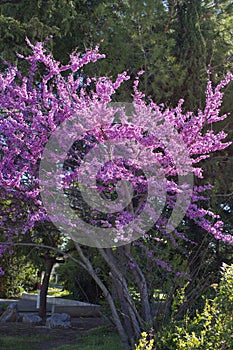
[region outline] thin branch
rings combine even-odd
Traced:
[[[174,1],[169,12],[170,12],[168,20],[164,28],[164,31],[163,29],[164,34],[166,34],[168,30],[173,17],[175,12],[175,1]]]
[[[39,248],[52,250],[59,254],[60,255],[68,257],[68,258],[77,263],[86,270],[87,270],[86,265],[81,262],[66,251],[63,251],[59,249],[48,245],[32,243],[24,243],[4,242],[0,242],[0,245],[19,246],[23,246],[34,247]]]
[[[233,192],[226,194],[215,194],[216,197],[229,197],[233,196]]]

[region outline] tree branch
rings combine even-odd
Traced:
[[[40,248],[45,249],[49,249],[54,251],[60,255],[65,256],[66,256],[73,261],[77,263],[82,267],[85,269],[86,269],[86,267],[82,262],[75,258],[70,254],[66,251],[63,251],[59,249],[48,245],[32,243],[26,243],[20,242],[22,243],[16,242],[18,243],[10,242],[0,242],[0,245],[19,246],[24,246]]]

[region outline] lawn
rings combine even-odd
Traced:
[[[55,348],[53,345],[53,336],[37,336],[39,335],[31,336],[10,336],[0,335],[0,350],[39,350],[43,349],[50,350],[124,350],[120,342],[119,337],[116,332],[109,331],[109,329],[105,327],[101,327],[97,329],[90,330],[83,335],[77,335],[75,345],[64,345],[58,346],[56,342]]]
[[[123,350],[123,348],[120,342],[118,335],[115,333],[108,333],[101,331],[90,331],[88,336],[81,336],[77,337],[77,345],[68,346],[64,346],[52,349],[50,350],[81,350],[79,349],[86,350]]]
[[[42,336],[35,336],[31,337],[27,336],[16,336],[18,337],[12,336],[2,336],[1,334],[0,339],[0,349],[3,350],[38,350],[42,348],[40,346],[41,342],[46,342],[52,338],[50,337]]]

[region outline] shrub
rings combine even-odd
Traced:
[[[222,268],[222,276],[219,285],[212,285],[212,287],[216,288],[216,293],[214,299],[210,299],[206,298],[205,305],[201,312],[197,311],[195,316],[191,318],[189,313],[186,314],[183,320],[177,322],[174,318],[174,314],[170,324],[155,336],[155,341],[159,350],[184,350],[198,350],[229,350],[233,349],[233,264],[230,266],[224,264]]]

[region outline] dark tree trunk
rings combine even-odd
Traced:
[[[115,288],[116,294],[117,292],[118,309],[120,309],[120,312],[124,321],[124,325],[126,330],[127,330],[127,336],[131,345],[136,344],[134,343],[138,340],[134,338],[134,332],[128,310],[128,306],[125,300],[124,296],[124,292],[122,288],[122,285],[120,284],[118,279],[113,277]]]
[[[45,273],[43,278],[40,296],[40,300],[39,315],[43,320],[44,322],[46,318],[47,304],[47,295],[49,284],[49,282],[53,266],[55,264],[56,260],[54,257],[51,257],[45,256]]]

